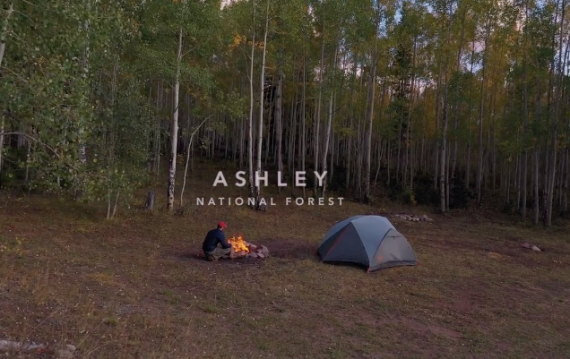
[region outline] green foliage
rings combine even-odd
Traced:
[[[103,200],[109,191],[120,191],[123,196],[128,198],[133,191],[141,187],[143,183],[147,181],[146,163],[148,156],[148,137],[152,127],[153,114],[146,97],[140,93],[140,81],[115,67],[114,79],[110,81],[111,86],[108,90],[108,96],[98,102],[99,123],[91,132],[87,171],[86,176],[89,184],[87,193],[90,198]]]
[[[87,37],[82,27],[88,13],[82,5],[64,6],[62,2],[57,2],[33,5],[26,3],[18,3],[17,13],[10,23],[12,31],[17,36],[11,36],[6,45],[8,50],[3,61],[3,80],[0,84],[3,111],[7,114],[7,126],[27,133],[31,147],[27,164],[34,177],[33,187],[45,185],[49,188],[53,183],[54,179],[68,177],[70,172],[78,172],[79,148],[91,124],[91,107],[89,101],[89,80],[83,76],[86,72],[88,61],[85,54]],[[89,39],[91,49],[98,50],[100,38]]]
[[[108,65],[117,63],[132,41],[136,41],[136,27],[134,19],[127,13],[133,10],[126,2],[119,6],[109,1],[78,3],[70,6],[58,1],[31,5],[23,2],[17,4],[17,15],[10,24],[13,33],[18,35],[7,42],[7,51],[3,64],[6,68],[0,88],[1,97],[9,100],[2,103],[8,122],[6,126],[26,133],[31,149],[24,163],[21,155],[7,152],[6,163],[20,160],[19,168],[25,167],[30,176],[29,187],[34,190],[71,191],[82,190],[88,199],[94,196],[92,182],[101,178],[101,171],[94,170],[90,161],[97,158],[99,149],[109,144],[106,136],[113,132],[116,142],[120,142],[124,145],[118,148],[118,162],[138,161],[141,153],[146,156],[146,138],[143,134],[137,146],[133,140],[140,134],[137,130],[146,124],[137,111],[146,111],[146,99],[138,95],[141,83],[133,82],[132,74],[124,74],[132,86],[120,89],[115,99],[122,105],[111,104],[107,84],[102,81],[109,73]],[[98,164],[107,171],[116,163],[104,157]],[[81,162],[84,147],[89,158],[87,165]]]
[[[416,202],[414,191],[410,189],[406,189],[402,194],[402,197],[403,201],[405,204],[414,206],[417,205],[417,200]]]
[[[23,250],[22,239],[17,237],[13,239],[9,239],[6,237],[0,236],[0,258],[4,257],[15,256],[19,258],[23,258],[24,254]]]
[[[25,184],[29,190],[81,194],[87,199],[105,200],[119,192],[124,199],[149,179],[146,167],[150,155],[168,153],[174,82],[179,79],[181,121],[180,134],[185,140],[206,120],[194,142],[195,146],[236,148],[234,139],[249,111],[250,79],[257,102],[262,52],[265,48],[267,82],[274,86],[283,78],[283,153],[298,152],[301,113],[305,121],[311,157],[318,113],[323,137],[327,124],[329,99],[334,95],[332,141],[336,177],[340,179],[330,186],[341,191],[357,183],[346,184],[341,163],[350,163],[351,172],[363,168],[371,100],[376,101],[372,120],[373,163],[389,142],[392,167],[399,160],[407,175],[427,166],[418,163],[419,152],[431,162],[442,136],[442,104],[446,100],[449,148],[458,143],[457,166],[465,171],[467,144],[471,145],[471,162],[478,156],[479,126],[482,122],[484,168],[489,167],[488,156],[512,167],[519,153],[550,147],[554,127],[559,147],[569,145],[568,106],[569,78],[555,79],[560,36],[560,4],[552,1],[523,3],[441,1],[289,0],[237,1],[220,10],[221,1],[56,1],[14,2],[15,12],[6,22],[6,53],[0,69],[0,104],[6,132],[19,132],[21,147],[6,143],[0,177],[3,187]],[[431,174],[416,174],[413,190],[394,185],[389,195],[411,204],[437,204],[440,198]],[[460,182],[464,175],[456,175],[450,189],[450,208],[465,207],[471,195]],[[275,119],[268,114],[264,144],[274,146]],[[262,44],[266,18],[269,24],[266,44]],[[182,57],[176,56],[180,44]],[[256,54],[250,59],[253,44]],[[374,99],[370,87],[375,86]]]

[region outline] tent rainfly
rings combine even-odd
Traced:
[[[337,223],[327,232],[318,249],[318,253],[322,261],[331,263],[340,262],[353,263],[367,267],[367,272],[371,272],[386,268],[400,266],[413,266],[418,264],[417,258],[414,251],[405,237],[399,233],[387,218],[374,215],[357,215]]]

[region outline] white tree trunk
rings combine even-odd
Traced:
[[[534,156],[533,189],[533,195],[534,199],[533,206],[533,224],[538,224],[539,218],[540,201],[539,196],[539,165],[540,167],[539,158],[539,152],[538,148],[535,148],[534,152]]]
[[[256,169],[258,178],[261,177],[262,153],[263,136],[264,106],[264,94],[265,74],[266,52],[266,45],[268,32],[269,18],[269,0],[268,0],[267,4],[265,29],[263,47],[262,60],[260,78],[260,94],[259,113],[258,136],[257,159],[257,169]],[[259,210],[261,196],[261,192],[259,183],[256,183],[255,187],[256,205],[256,209]]]
[[[306,167],[306,110],[306,68],[307,64],[306,57],[305,53],[303,53],[303,74],[302,97],[301,105],[302,107],[301,115],[302,121],[302,125],[301,123],[302,128],[300,148],[301,152],[301,171],[305,171]],[[306,187],[303,187],[303,198],[306,199]]]
[[[440,179],[440,209],[442,213],[447,212],[449,199],[448,200],[449,191],[448,187],[449,169],[448,143],[447,136],[449,122],[448,107],[448,97],[449,79],[447,74],[449,65],[449,54],[445,61],[445,86],[442,112],[443,122],[441,152],[439,173]],[[450,22],[448,26],[447,36],[449,42],[451,37],[451,29],[453,25],[452,8],[454,2],[450,2],[449,15]]]
[[[562,99],[561,88],[563,87],[564,71],[564,63],[567,63],[568,51],[568,43],[567,43],[566,51],[563,51],[563,33],[565,17],[565,9],[566,1],[562,0],[561,9],[561,14],[560,27],[561,33],[559,42],[558,57],[558,69],[557,80],[558,84],[555,91],[555,106],[553,118],[555,122],[552,131],[552,147],[549,155],[550,159],[550,166],[547,186],[546,215],[546,225],[551,227],[552,221],[552,215],[556,174],[557,158],[557,144],[558,132],[557,132],[559,120],[560,106]]]
[[[87,82],[88,81],[90,69],[90,22],[88,18],[84,24],[84,29],[86,36],[86,44],[84,57],[83,68],[83,76]],[[83,125],[80,125],[78,130],[79,136],[79,159],[81,165],[86,165],[87,161],[86,154],[86,146],[84,136],[85,133]],[[86,8],[87,16],[90,17],[91,5],[91,0],[86,0]]]
[[[7,10],[6,17],[5,21],[2,27],[2,32],[0,35],[0,66],[2,65],[3,57],[4,57],[6,44],[5,42],[8,29],[8,26],[9,20],[14,10],[13,9],[13,5],[11,2],[9,9]]]
[[[366,137],[366,152],[365,175],[364,202],[369,203],[371,199],[370,191],[371,173],[371,162],[372,140],[372,135],[374,112],[376,82],[376,78],[378,55],[378,46],[379,27],[381,20],[382,12],[380,8],[380,3],[378,3],[378,7],[376,15],[376,30],[374,38],[374,46],[371,58],[372,58],[372,62],[371,66],[372,68],[370,76],[369,100],[368,123],[368,133]],[[358,186],[362,186],[360,182]]]
[[[249,81],[250,87],[250,109],[248,125],[248,157],[249,191],[249,196],[252,197],[255,195],[254,190],[253,163],[253,122],[254,100],[253,74],[254,66],[255,37],[255,3],[256,2],[252,1],[253,11],[253,31],[251,52],[250,65]]]
[[[3,59],[5,52],[6,45],[5,40],[6,42],[6,36],[8,29],[8,22],[13,12],[13,4],[11,4],[7,12],[5,21],[2,28],[2,32],[0,35],[0,67],[1,67]],[[3,153],[5,124],[5,119],[2,114],[0,121],[0,176],[2,172],[3,157]]]
[[[187,172],[188,172],[189,162],[192,146],[193,138],[202,125],[212,116],[209,116],[209,117],[203,120],[193,131],[190,136],[189,141],[186,157],[184,172],[183,178],[183,182],[180,195],[180,207],[184,206],[183,205],[183,196],[186,184]]]
[[[322,83],[323,79],[324,65],[324,52],[325,48],[324,31],[324,26],[323,24],[322,42],[321,53],[321,57],[319,65],[319,84],[317,108],[316,121],[314,129],[314,171],[318,171],[319,155],[320,124],[321,118],[322,91],[323,84]],[[317,184],[315,181],[314,186],[314,195],[317,196]]]
[[[4,138],[5,138],[4,134],[5,120],[4,116],[1,116],[0,121],[0,175],[2,174],[3,154]]]
[[[370,194],[371,170],[371,160],[372,138],[372,134],[374,114],[375,95],[376,81],[376,71],[377,67],[375,63],[372,66],[372,72],[370,75],[370,90],[368,120],[368,133],[366,139],[366,150],[365,179],[365,188],[364,199],[365,203],[369,203],[371,199]]]
[[[564,181],[562,185],[562,210],[566,215],[568,211],[568,186],[570,183],[570,154],[568,149],[567,147],[564,153]]]
[[[183,37],[182,28],[179,29],[176,71],[174,86],[174,101],[173,105],[174,107],[173,112],[171,134],[171,147],[168,182],[167,197],[167,210],[174,210],[175,181],[177,157],[178,137],[179,104],[180,76],[180,71],[182,56],[182,41]]]
[[[328,121],[327,128],[325,136],[325,142],[322,161],[322,169],[323,173],[327,172],[327,159],[328,155],[331,132],[334,111],[334,103],[335,93],[333,89],[331,92],[329,105],[328,116]],[[323,181],[322,193],[322,197],[325,197],[326,193],[326,185],[328,180],[330,176],[327,176]],[[333,64],[333,69],[337,64],[338,51],[339,49],[337,45],[335,53]],[[333,84],[329,84],[330,87],[334,86]]]
[[[480,93],[479,125],[478,157],[477,180],[476,184],[477,188],[477,200],[479,205],[483,204],[482,203],[482,191],[483,169],[483,138],[485,102],[485,95],[486,73],[486,56],[488,56],[487,51],[485,52],[482,63],[482,77]],[[487,49],[488,42],[490,30],[490,25],[488,23],[484,42],[486,50]]]
[[[276,131],[277,157],[278,171],[283,174],[282,142],[283,133],[283,123],[282,118],[283,110],[282,112],[283,104],[283,76],[281,68],[279,74],[278,84],[276,98],[275,117]],[[281,191],[281,187],[278,187],[280,193]]]
[[[331,134],[331,130],[333,119],[333,117],[334,91],[330,97],[328,116],[328,123],[325,138],[325,143],[323,155],[322,160],[322,169],[323,173],[327,172],[327,159],[328,155],[330,138]],[[329,176],[328,176],[323,180],[322,187],[322,197],[324,198],[326,195],[326,186]]]

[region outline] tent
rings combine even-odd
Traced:
[[[318,249],[318,253],[322,261],[331,263],[338,262],[345,262],[358,264],[366,267],[368,272],[396,266],[412,266],[418,264],[416,255],[406,238],[400,233],[395,228],[387,218],[375,215],[358,215],[346,219],[337,223],[327,232]]]

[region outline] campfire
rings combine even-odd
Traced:
[[[240,234],[239,236],[235,237],[235,236],[229,238],[228,241],[232,246],[236,254],[242,252],[249,253],[250,251],[248,244],[243,238]]]
[[[233,236],[228,239],[228,241],[232,246],[234,250],[234,258],[241,258],[245,257],[258,258],[263,258],[269,256],[269,252],[267,248],[263,245],[259,246],[246,242],[241,234],[237,236]]]

